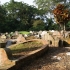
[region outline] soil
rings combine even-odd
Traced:
[[[29,53],[42,47],[44,45],[40,42],[39,42],[33,41],[35,42],[31,42],[20,44],[9,48],[12,50],[12,54],[14,58],[19,58],[19,57],[27,55]]]
[[[19,58],[26,55],[32,51],[24,51],[26,52],[21,52],[12,54],[14,58],[18,59]]]
[[[45,53],[47,54],[45,54],[41,57],[35,60],[31,63],[24,67],[24,65],[19,69],[24,70],[70,70],[70,47],[50,47],[48,51]]]

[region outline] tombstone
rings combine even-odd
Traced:
[[[11,35],[9,34],[5,37],[7,37],[7,39],[11,39]]]
[[[14,33],[12,32],[10,33],[11,37]]]
[[[6,39],[6,37],[4,34],[2,35],[1,36],[2,39]]]
[[[23,34],[19,34],[19,35],[16,40],[18,44],[19,43],[22,42],[26,42],[25,38],[21,35]]]
[[[62,37],[61,33],[58,31],[54,31],[52,35],[57,37],[60,38]]]
[[[46,40],[45,35],[46,37],[47,32],[45,31],[44,30],[41,34],[42,39]]]
[[[35,38],[39,39],[40,37],[40,35],[38,34],[34,36],[36,37]]]
[[[41,32],[41,29],[38,33],[40,40],[41,38],[42,30]]]
[[[15,34],[16,36],[19,35],[18,31],[15,31]]]
[[[6,44],[6,39],[1,38],[0,41],[0,48],[5,48]]]
[[[46,34],[45,35],[45,39],[50,43],[48,44],[54,46],[54,40],[53,36],[48,33]]]
[[[70,38],[70,32],[69,31],[65,33],[65,38]]]
[[[49,30],[49,32],[53,33],[55,31],[53,30]]]
[[[38,33],[39,34],[41,35],[42,33],[41,29]]]
[[[0,48],[0,69],[2,66],[6,66],[8,64],[9,65],[13,62],[9,59],[12,59],[12,53],[10,49],[6,48],[2,49],[4,48]]]
[[[33,31],[30,31],[30,34],[33,35]]]
[[[6,39],[8,39],[8,32],[5,33]]]
[[[27,37],[29,36],[26,34],[24,34],[25,39]]]
[[[14,31],[16,32],[12,34],[11,39],[17,39],[18,35],[19,35],[18,31]]]
[[[55,45],[55,40],[53,36],[48,33],[47,31],[43,31],[42,35],[41,33],[42,39],[43,39],[47,41],[50,47],[51,46],[58,46],[58,45],[57,41]]]

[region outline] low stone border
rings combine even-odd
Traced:
[[[40,48],[26,55],[19,58],[15,61],[15,65],[14,65],[6,70],[15,70],[19,69],[20,70],[21,67],[26,65],[35,59],[39,57],[44,54],[47,50],[48,49],[48,45],[46,41],[39,39],[32,39],[34,40],[29,40],[26,42],[33,41],[37,40],[43,43],[43,47]]]

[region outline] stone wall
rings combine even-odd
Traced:
[[[25,56],[19,58],[15,63],[16,64],[7,70],[15,70],[19,69],[20,70],[20,67],[23,65],[24,66],[28,64],[34,60],[35,59],[41,56],[46,52],[47,52],[48,46],[48,44],[43,40],[39,40],[42,42],[43,42],[44,45],[39,49],[34,51],[30,53]]]

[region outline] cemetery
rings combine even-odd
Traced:
[[[70,38],[69,34],[70,34],[69,32],[67,32],[66,37],[66,39],[61,38],[63,37],[62,36],[58,31],[52,31],[54,32],[49,31],[45,31],[31,32],[26,36],[28,37],[26,37],[22,34],[21,34],[17,31],[15,31],[11,36],[10,35],[8,39],[7,35],[4,34],[0,36],[0,41],[1,39],[0,46],[0,69],[2,69],[15,70],[13,69],[18,70],[16,69],[20,70],[20,68],[23,64],[24,66],[22,67],[26,67],[27,64],[31,62],[35,59],[43,55],[43,53],[44,55],[47,50],[48,52],[48,49],[53,48],[51,49],[56,48],[56,51],[61,45],[61,48],[65,46],[66,47],[70,46]],[[62,39],[63,39],[62,41],[59,40]],[[12,37],[13,35],[13,39]],[[40,35],[42,36],[39,36]]]
[[[32,60],[38,56],[40,56],[40,54],[41,54],[44,52],[48,49],[48,46],[46,41],[44,41],[39,39],[32,39],[32,40],[27,40],[26,42],[25,39],[24,40],[22,40],[23,38],[21,40],[18,38],[19,39],[19,41],[17,39],[15,39],[17,41],[16,44],[9,45],[9,44],[7,46],[4,46],[4,49],[0,49],[1,52],[0,53],[1,54],[1,58],[3,58],[4,57],[5,59],[1,59],[0,62],[3,63],[0,66],[1,69],[8,69],[11,68],[11,70],[14,69],[20,68],[21,64],[23,64],[28,62],[28,60],[30,61],[30,60]],[[20,65],[17,67],[18,64]],[[42,50],[43,52],[41,52]],[[10,57],[10,59],[8,57]],[[24,62],[22,63],[22,61]],[[5,66],[6,64],[7,66]],[[12,40],[11,40],[12,43]],[[11,66],[12,66],[12,69]],[[42,47],[42,46],[44,46]],[[23,57],[21,58],[21,57]],[[5,63],[5,62],[7,62]],[[16,64],[16,63],[18,63]],[[20,35],[20,34],[19,34]],[[19,36],[18,37],[19,37]],[[10,39],[9,39],[10,40]],[[8,41],[9,42],[9,41]],[[7,53],[6,53],[7,52]],[[27,60],[27,61],[26,61]]]
[[[31,5],[29,5],[21,1],[22,2],[18,2],[14,0],[10,0],[10,1],[2,5],[0,3],[0,70],[70,70],[70,0],[61,0],[63,1],[57,0],[34,0],[35,6]]]

